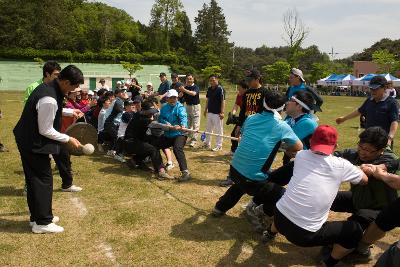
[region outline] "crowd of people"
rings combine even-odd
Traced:
[[[366,119],[365,129],[359,136],[359,141],[354,148],[337,151],[338,133],[332,125],[318,125],[317,112],[322,112],[323,100],[315,90],[307,85],[301,69],[292,68],[288,76],[290,86],[285,94],[264,88],[261,73],[251,69],[238,84],[239,88],[232,111],[228,115],[227,123],[234,124],[232,144],[229,153],[232,157],[228,177],[219,185],[229,187],[216,203],[211,214],[219,218],[234,207],[245,193],[253,197],[244,210],[250,223],[265,242],[271,242],[279,232],[293,244],[304,247],[322,246],[320,266],[334,266],[344,257],[354,259],[359,258],[369,260],[371,256],[370,246],[390,230],[400,225],[398,213],[400,200],[396,191],[400,188],[400,176],[396,175],[400,163],[392,149],[399,118],[397,101],[385,91],[389,85],[383,76],[375,76],[369,86],[371,95],[360,108],[347,115],[336,119],[337,125],[361,115]],[[78,140],[63,133],[72,123],[83,119],[98,130],[98,150],[132,168],[156,173],[159,180],[176,179],[168,173],[174,166],[173,154],[180,168],[179,182],[189,181],[191,177],[185,153],[185,146],[221,151],[224,119],[226,111],[225,92],[216,75],[210,75],[203,115],[207,118],[206,131],[217,135],[215,146],[211,146],[211,134],[199,139],[199,130],[201,115],[200,90],[192,74],[186,74],[183,84],[177,74],[172,74],[170,82],[165,73],[160,73],[160,84],[156,92],[150,82],[144,90],[135,78],[117,84],[113,90],[107,87],[104,79],[100,80],[101,86],[92,92],[80,89],[84,76],[77,67],[70,65],[63,69],[54,61],[47,61],[43,68],[43,78],[26,88],[24,109],[14,131],[25,175],[31,227],[34,233],[56,233],[65,230],[56,224],[60,219],[52,214],[52,192],[53,182],[49,154],[53,156],[62,177],[62,191],[77,192],[83,189],[73,184],[71,163],[68,148],[82,146]],[[328,221],[329,210],[351,214],[346,221]],[[400,255],[399,246],[394,245],[378,262],[387,264],[394,255]],[[272,164],[280,151],[284,153],[281,167],[272,170]],[[350,191],[338,191],[343,182],[351,182]]]

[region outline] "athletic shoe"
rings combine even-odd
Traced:
[[[154,172],[154,168],[148,166],[144,163],[143,163],[139,165],[138,168],[139,169],[143,171],[152,172]]]
[[[194,140],[190,142],[189,145],[190,147],[194,148],[195,147],[197,142]]]
[[[103,145],[98,143],[97,145],[98,149],[99,152],[104,153],[104,150]]]
[[[61,219],[57,216],[53,216],[52,223],[58,223],[60,220]],[[30,227],[33,227],[35,223],[34,221],[30,222],[29,223]]]
[[[191,175],[190,175],[189,171],[182,171],[181,176],[176,180],[179,182],[184,182],[192,179]]]
[[[246,217],[250,223],[251,223],[254,228],[256,232],[262,234],[270,224],[271,223],[268,224],[264,222],[264,216],[266,216],[262,210],[263,206],[263,205],[256,206],[254,205],[249,205],[246,209]]]
[[[262,235],[261,239],[264,244],[269,242],[273,240],[276,237],[277,233],[275,233],[271,232],[271,227],[268,227],[268,229],[262,233]]]
[[[132,159],[129,159],[126,163],[129,169],[133,170],[137,168],[138,166],[137,167],[136,162],[135,160],[131,158]]]
[[[165,165],[165,169],[168,171],[169,171],[175,167],[176,166],[172,163],[168,163]]]
[[[350,263],[367,263],[372,260],[371,248],[369,247],[364,251],[358,251],[357,249],[353,250],[350,254],[346,255],[342,260],[343,262]]]
[[[212,149],[212,151],[217,152],[217,151],[221,151],[222,149],[222,147],[220,146],[216,146],[216,147]]]
[[[216,217],[220,217],[224,215],[226,213],[221,211],[220,210],[215,207],[214,207],[211,213],[212,216]]]
[[[227,187],[233,185],[234,183],[228,176],[227,179],[220,182],[219,185],[223,187]]]
[[[55,224],[56,223],[51,223],[47,225],[37,225],[34,221],[34,224],[32,228],[32,232],[37,234],[54,233],[60,233],[64,231],[64,228]]]
[[[170,176],[167,172],[163,171],[164,172],[159,172],[157,178],[159,180],[172,180],[175,178],[172,176]]]
[[[115,159],[120,162],[123,163],[127,162],[126,161],[123,155],[117,154],[115,154],[114,156],[114,160]]]
[[[82,188],[74,185],[72,185],[68,188],[64,189],[62,187],[61,191],[64,192],[78,192],[82,191]]]
[[[111,157],[115,156],[116,152],[117,151],[112,150],[108,150],[106,154],[107,156],[111,156]]]

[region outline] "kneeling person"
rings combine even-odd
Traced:
[[[158,172],[158,179],[170,179],[174,178],[167,174],[163,165],[161,155],[159,149],[151,144],[151,139],[152,137],[146,134],[150,123],[154,120],[154,115],[159,111],[153,107],[151,101],[145,101],[142,105],[142,110],[134,114],[127,127],[125,133],[124,143],[125,147],[125,151],[130,154],[135,154],[135,162],[140,166],[138,167],[145,170],[148,168],[144,163],[144,159],[149,156],[150,156],[154,169],[154,170]]]
[[[315,131],[310,141],[310,149],[298,152],[295,159],[293,175],[283,196],[277,203],[274,215],[274,222],[264,234],[265,241],[273,238],[278,231],[294,244],[304,247],[320,246],[334,244],[330,257],[323,260],[323,266],[333,266],[343,257],[356,247],[362,236],[363,230],[358,222],[351,221],[327,222],[329,211],[342,182],[350,182],[354,184],[367,183],[368,178],[361,170],[346,160],[331,155],[337,145],[337,130],[329,125],[321,125]]]
[[[283,110],[286,98],[277,92],[270,91],[266,91],[263,105],[264,111],[253,115],[247,118],[241,129],[241,140],[232,160],[229,175],[234,183],[219,200],[216,204],[212,214],[216,216],[222,215],[236,204],[245,193],[254,196],[262,187],[268,179],[267,173],[271,166],[280,146],[281,142],[288,144],[288,149],[294,152],[302,149],[303,147],[301,142],[289,125],[276,116],[277,110]]]

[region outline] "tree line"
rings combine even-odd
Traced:
[[[296,9],[289,9],[282,16],[282,30],[286,45],[281,47],[268,47],[264,45],[255,49],[235,46],[229,39],[231,32],[228,26],[222,9],[215,0],[204,3],[194,20],[196,24],[195,32],[180,0],[155,0],[150,12],[151,18],[148,25],[139,22],[123,10],[101,3],[82,0],[33,0],[29,1],[19,0],[0,0],[0,57],[10,59],[29,59],[38,58],[82,62],[97,62],[143,64],[166,64],[171,66],[172,70],[181,73],[207,74],[213,72],[217,72],[233,82],[238,81],[243,75],[245,69],[256,68],[266,74],[266,82],[273,84],[285,84],[288,71],[292,66],[302,69],[309,81],[314,82],[332,72],[346,73],[351,71],[352,59],[360,58],[364,59],[371,58],[374,51],[388,49],[389,55],[395,47],[391,40],[383,39],[383,44],[347,59],[332,61],[327,54],[320,51],[316,45],[302,48],[303,41],[307,38],[309,30],[303,23]],[[380,56],[380,61],[390,60],[387,53]],[[399,55],[390,54],[397,60]]]

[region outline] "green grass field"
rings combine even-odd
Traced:
[[[54,214],[60,216],[60,225],[65,228],[65,233],[52,235],[33,235],[28,225],[29,215],[25,198],[23,194],[24,177],[17,149],[11,132],[22,110],[22,92],[0,92],[0,105],[4,118],[0,120],[0,139],[11,151],[0,155],[0,266],[218,266],[313,266],[320,248],[299,248],[289,243],[284,237],[280,236],[268,246],[259,242],[259,235],[252,231],[249,223],[241,215],[242,207],[250,198],[244,197],[238,205],[222,218],[214,218],[208,215],[215,203],[226,189],[218,186],[218,182],[226,177],[230,159],[226,154],[229,150],[229,143],[225,140],[224,151],[218,153],[202,150],[187,149],[186,153],[193,180],[182,185],[171,181],[157,181],[148,174],[140,171],[132,171],[112,159],[97,155],[88,157],[72,157],[75,183],[85,189],[79,193],[60,193],[61,178],[55,172],[53,203]],[[325,97],[324,112],[319,114],[320,123],[333,124],[336,117],[350,112],[360,105],[362,98],[339,97]],[[354,147],[359,133],[356,119],[338,127],[340,135],[339,148]],[[373,248],[375,258],[390,244],[397,240],[400,232],[395,229]],[[342,219],[347,215],[331,213],[331,220]],[[228,100],[228,111],[232,105],[234,94],[230,92]],[[399,141],[397,137],[395,151],[399,151]],[[232,128],[226,127],[225,134],[229,134]],[[178,174],[177,167],[172,172]],[[203,130],[205,120],[201,122]]]

